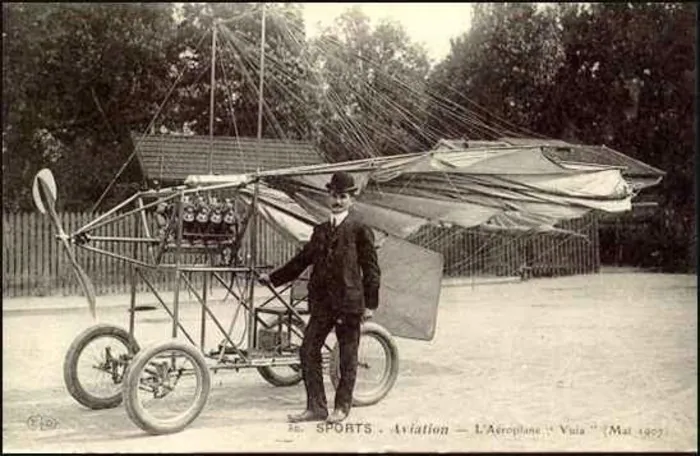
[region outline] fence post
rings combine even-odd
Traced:
[[[600,272],[600,254],[599,231],[599,218],[597,214],[593,212],[592,216],[593,220],[592,221],[593,236],[595,241],[593,242],[594,252],[594,268],[596,273]]]

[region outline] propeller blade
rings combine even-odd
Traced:
[[[89,310],[94,320],[96,317],[96,294],[94,286],[89,277],[77,261],[75,254],[69,243],[67,238],[61,237],[65,249],[68,253],[69,258],[74,268],[74,271],[78,279],[82,286],[88,301]]]
[[[32,189],[32,194],[34,202],[38,209],[42,214],[46,214],[46,209],[41,198],[39,186],[39,182],[42,181],[52,196],[54,203],[56,199],[57,191],[55,180],[53,174],[48,168],[44,168],[37,173],[34,179]]]
[[[76,275],[85,293],[88,303],[90,312],[93,318],[96,318],[96,295],[94,286],[89,277],[77,261],[74,250],[70,244],[69,238],[63,229],[55,209],[56,195],[56,186],[51,171],[47,169],[42,169],[36,176],[34,181],[33,192],[34,201],[38,208],[43,213],[48,212],[59,234],[59,237],[67,253]]]

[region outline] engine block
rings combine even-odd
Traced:
[[[183,200],[182,215],[181,219],[175,203],[169,202],[163,202],[156,206],[154,216],[159,238],[170,243],[175,242],[176,229],[180,223],[182,226],[182,245],[221,247],[234,243],[239,237],[241,233],[241,217],[232,201],[228,198],[221,202],[215,197],[209,197],[199,196],[193,200],[187,196]]]

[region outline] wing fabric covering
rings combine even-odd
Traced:
[[[328,217],[325,201],[325,185],[335,171],[344,170],[352,174],[360,189],[355,210],[364,222],[376,229],[403,239],[426,224],[446,224],[470,228],[480,226],[486,228],[532,230],[557,230],[554,226],[559,221],[581,217],[591,210],[618,212],[630,210],[633,194],[618,168],[587,170],[565,168],[548,159],[538,147],[505,147],[496,149],[435,151],[418,154],[319,166],[296,170],[262,173],[261,195],[271,195],[278,199],[287,194],[284,204],[297,213],[306,213],[317,222]],[[283,227],[290,223],[290,232],[301,233],[289,214],[278,212],[267,217],[274,217],[276,226]],[[296,238],[302,241],[309,239],[303,235]],[[261,198],[262,206],[267,203]]]
[[[397,336],[425,340],[432,339],[435,329],[443,260],[441,255],[414,245],[404,239],[427,224],[498,230],[539,231],[559,231],[555,226],[559,221],[581,217],[592,210],[619,212],[630,210],[633,193],[618,168],[577,169],[565,168],[547,158],[539,147],[505,147],[498,148],[437,151],[260,173],[258,189],[260,213],[266,221],[291,238],[303,243],[309,239],[314,225],[328,218],[325,185],[336,171],[343,170],[352,174],[360,190],[353,209],[362,221],[375,230],[382,276],[379,310],[375,318]],[[252,195],[253,188],[247,187],[243,194]]]

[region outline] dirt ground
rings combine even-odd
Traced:
[[[180,434],[149,437],[128,420],[123,407],[92,412],[80,406],[68,394],[62,382],[62,358],[75,335],[92,323],[84,311],[3,312],[3,450],[13,452],[40,451],[44,452],[359,451],[697,451],[697,288],[695,275],[631,274],[605,274],[477,286],[443,287],[436,336],[431,342],[397,339],[401,361],[398,381],[388,396],[375,406],[353,409],[347,425],[332,429],[307,423],[295,430],[284,421],[287,413],[301,410],[304,404],[303,386],[276,388],[266,383],[255,371],[213,375],[213,389],[202,415]],[[138,338],[142,345],[169,337],[169,327],[164,312],[139,315]],[[101,314],[100,321],[127,325],[126,298],[123,307],[110,307]],[[195,325],[198,313],[188,309],[183,317]]]

